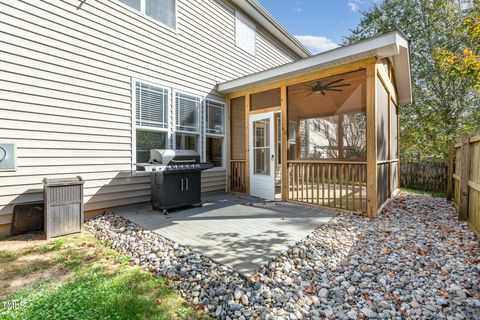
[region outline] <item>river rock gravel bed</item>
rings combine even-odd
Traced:
[[[455,208],[446,200],[424,195],[414,195],[401,193],[386,206],[379,218],[373,220],[352,214],[341,213],[265,266],[261,266],[257,274],[247,278],[234,271],[153,232],[145,230],[112,212],[88,221],[85,226],[100,239],[109,243],[111,247],[127,254],[144,269],[174,280],[174,287],[191,303],[216,318],[227,319],[363,319],[367,318],[426,319],[480,319],[480,244],[466,223],[457,221]]]

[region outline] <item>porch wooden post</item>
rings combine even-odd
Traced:
[[[376,104],[376,65],[373,63],[367,67],[366,74],[366,106],[367,128],[367,214],[371,217],[377,217],[377,140],[377,127]]]
[[[469,151],[470,143],[470,139],[469,135],[464,135],[461,142],[460,163],[460,179],[459,183],[460,187],[459,202],[459,220],[467,220],[468,216],[468,197],[469,189],[468,182],[469,178],[470,150]]]
[[[249,142],[250,137],[249,132],[249,125],[250,103],[250,94],[246,94],[245,97],[245,137],[246,137],[245,141],[246,147],[245,145],[245,150],[246,154],[245,155],[245,190],[246,194],[250,194],[250,171]]]
[[[448,165],[447,184],[447,200],[450,201],[452,200],[453,182],[453,176],[454,156],[454,147],[455,143],[453,140],[450,144],[449,155]]]
[[[282,83],[281,88],[281,135],[282,133],[281,142],[281,174],[282,196],[282,201],[288,200],[287,186],[288,178],[288,169],[287,165],[288,155],[288,118],[287,109],[287,89],[285,83]]]

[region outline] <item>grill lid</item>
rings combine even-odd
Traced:
[[[200,163],[200,155],[196,151],[192,150],[182,150],[160,149],[150,149],[150,163],[156,163],[164,165],[184,164],[191,163],[189,164],[196,163]]]

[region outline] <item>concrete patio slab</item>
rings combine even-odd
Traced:
[[[169,239],[198,252],[245,275],[254,274],[259,266],[266,263],[278,254],[305,237],[315,229],[331,220],[336,214],[334,210],[324,208],[281,202],[266,202],[258,198],[225,194],[203,197],[204,206],[200,208],[191,208],[170,213],[167,217],[159,211],[152,211],[150,207],[146,205],[116,211],[120,215],[143,228],[151,230]]]

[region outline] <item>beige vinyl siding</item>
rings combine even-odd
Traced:
[[[150,201],[149,177],[132,174],[132,78],[158,83],[169,88],[217,100],[225,99],[215,91],[216,84],[298,59],[296,55],[281,45],[265,30],[257,25],[257,47],[255,57],[235,46],[235,7],[227,0],[178,0],[178,28],[172,31],[115,0],[80,1],[76,0],[6,0],[0,2],[0,140],[17,142],[18,169],[14,172],[0,172],[0,232],[8,231],[14,204],[42,200],[42,179],[81,175],[85,180],[85,210],[94,210]],[[203,173],[202,192],[225,191],[226,170],[217,169]]]

